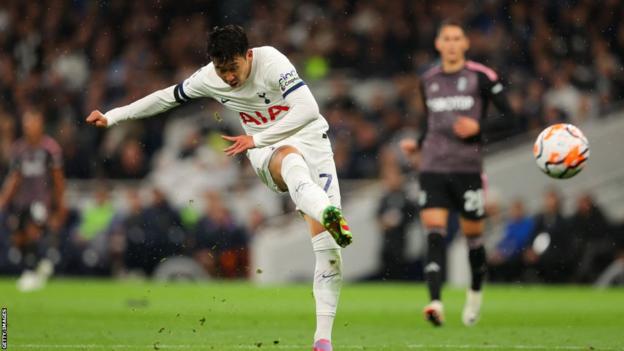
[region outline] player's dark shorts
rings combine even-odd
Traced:
[[[419,202],[420,208],[444,208],[457,211],[465,218],[476,220],[481,219],[485,217],[485,206],[482,175],[479,173],[436,173],[422,172],[419,177],[420,187]]]

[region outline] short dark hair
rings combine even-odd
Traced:
[[[448,18],[444,20],[439,24],[437,32],[437,36],[439,36],[443,28],[450,26],[458,27],[462,29],[465,33],[465,27],[462,21],[459,20],[455,18]]]
[[[214,61],[225,62],[231,61],[237,56],[245,56],[246,53],[249,47],[247,36],[244,30],[241,26],[231,24],[220,27],[218,26],[213,28],[209,35],[208,52],[207,52],[210,59]]]

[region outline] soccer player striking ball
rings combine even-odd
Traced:
[[[441,64],[423,74],[421,87],[427,113],[418,143],[407,139],[401,142],[402,150],[410,155],[420,149],[421,156],[419,181],[421,188],[419,199],[421,210],[420,216],[426,232],[428,252],[425,273],[431,301],[424,309],[425,318],[438,327],[444,322],[443,305],[441,301],[442,269],[449,211],[455,210],[461,213],[460,225],[468,243],[472,278],[462,316],[465,325],[474,325],[479,317],[482,300],[482,282],[486,267],[486,258],[482,236],[484,225],[484,194],[482,183],[481,133],[489,127],[500,128],[501,124],[488,126],[483,123],[489,99],[496,105],[500,113],[507,116],[506,120],[511,122],[511,110],[496,73],[484,65],[466,60],[465,54],[470,44],[460,24],[451,21],[442,23],[435,41],[435,46],[441,57]]]
[[[277,192],[288,192],[299,210],[303,213],[312,235],[312,245],[316,259],[313,288],[316,303],[317,325],[315,336],[314,350],[326,351],[331,349],[331,332],[342,281],[340,247],[345,247],[351,243],[352,235],[340,209],[340,191],[331,146],[327,136],[328,124],[321,115],[314,97],[287,57],[274,48],[269,46],[249,48],[247,36],[241,27],[232,25],[215,27],[209,35],[208,55],[212,62],[201,68],[183,82],[153,93],[126,106],[116,108],[104,114],[93,110],[86,121],[100,127],[109,127],[123,120],[141,118],[157,114],[197,98],[206,97],[214,98],[229,109],[238,112],[246,135],[223,137],[234,144],[225,149],[227,155],[232,156],[245,152],[258,176],[271,189]]]

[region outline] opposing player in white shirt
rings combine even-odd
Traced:
[[[320,114],[318,106],[312,94],[287,57],[272,47],[249,48],[245,32],[240,26],[229,25],[222,27],[217,27],[210,33],[208,54],[212,62],[201,68],[181,83],[153,93],[128,105],[111,110],[104,114],[93,110],[86,121],[99,127],[109,127],[124,120],[148,117],[165,111],[197,98],[206,97],[214,98],[228,108],[238,112],[246,135],[223,138],[234,143],[224,151],[231,156],[245,152],[258,176],[268,187],[277,192],[288,192],[309,225],[316,261],[313,288],[316,304],[317,325],[313,351],[331,351],[331,333],[342,281],[340,247],[345,247],[351,243],[352,235],[341,211],[339,186],[331,146],[327,136],[328,124]]]

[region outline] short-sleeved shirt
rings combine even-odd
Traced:
[[[24,139],[20,139],[15,142],[12,148],[11,155],[11,171],[16,172],[21,176],[21,182],[17,191],[11,202],[11,207],[17,210],[26,210],[34,203],[38,202],[45,205],[49,210],[51,206],[53,184],[52,177],[52,170],[62,168],[63,162],[61,148],[55,140],[48,136],[44,136],[41,140],[38,145],[31,145]]]

